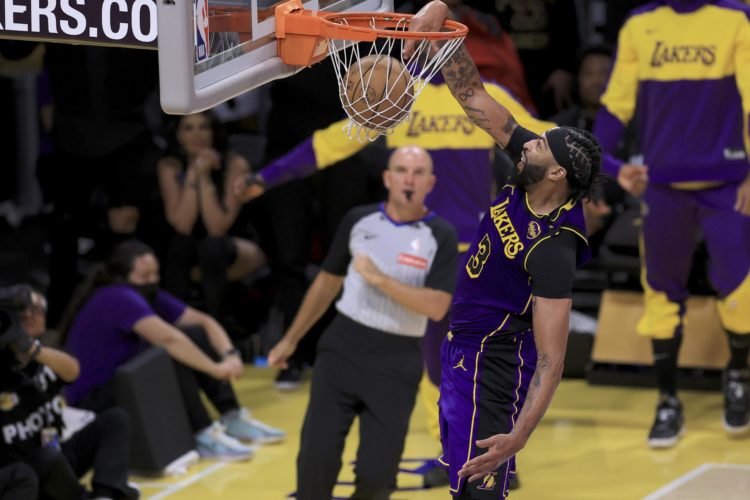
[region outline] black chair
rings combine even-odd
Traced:
[[[162,475],[169,472],[170,467],[182,461],[190,462],[193,456],[197,457],[194,448],[194,437],[189,424],[185,407],[181,395],[172,360],[162,348],[151,347],[120,367],[116,373],[117,395],[117,404],[128,412],[131,418],[132,436],[130,461],[132,470],[144,475]]]

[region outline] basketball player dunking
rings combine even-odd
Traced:
[[[575,268],[590,258],[580,198],[588,197],[599,176],[601,153],[597,141],[585,131],[568,127],[550,129],[540,137],[518,125],[512,114],[485,91],[476,66],[463,46],[447,62],[441,71],[453,94],[471,120],[488,132],[517,164],[516,179],[502,187],[480,224],[459,277],[451,308],[451,328],[443,344],[440,413],[443,450],[442,463],[449,468],[451,495],[461,499],[505,498],[509,477],[514,472],[514,455],[522,449],[545,412],[561,378],[568,331],[571,287]],[[411,31],[438,31],[449,11],[445,4],[437,0],[424,7],[412,20]],[[405,56],[409,56],[413,48],[406,44]]]

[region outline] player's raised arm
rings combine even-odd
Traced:
[[[491,135],[501,147],[505,147],[518,124],[508,109],[494,99],[486,92],[477,68],[463,43],[442,67],[442,74],[453,95],[457,100],[471,120]],[[451,17],[450,11],[446,4],[439,0],[434,0],[422,8],[413,18],[410,25],[410,31],[440,31],[445,19]],[[414,50],[414,41],[406,42],[403,56],[410,57]]]

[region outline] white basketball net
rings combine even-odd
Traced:
[[[345,40],[330,40],[328,46],[329,54],[332,60],[339,85],[339,92],[341,103],[349,118],[344,130],[350,138],[356,137],[360,142],[373,141],[383,134],[390,134],[396,126],[411,117],[410,111],[412,104],[427,84],[453,54],[463,41],[463,37],[441,40],[440,47],[431,53],[431,41],[427,39],[417,40],[413,56],[407,61],[402,56],[405,39],[393,37],[380,37],[377,43],[372,43],[367,54],[360,53],[359,43]],[[361,62],[362,58],[371,56],[375,58],[375,63],[396,54],[393,49],[398,44],[398,59],[403,66],[393,65],[395,71],[399,72],[386,78],[384,91],[381,97],[372,99],[366,90],[375,71],[363,72]],[[351,92],[357,96],[353,101],[347,92],[346,74],[355,64],[360,66],[354,70],[360,75],[365,74],[356,84],[362,87],[356,92]],[[408,29],[408,23],[402,19],[395,31],[404,31]],[[374,18],[371,22],[371,28],[376,29]],[[396,88],[395,81],[400,88],[408,81],[404,89]],[[341,18],[342,24],[347,21]]]

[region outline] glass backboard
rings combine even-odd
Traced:
[[[158,0],[158,38],[161,104],[166,113],[185,114],[206,109],[273,80],[289,76],[305,68],[285,64],[278,58],[275,31],[275,7],[285,0]],[[389,12],[393,10],[393,0],[312,0],[303,2],[304,9],[334,12]]]

